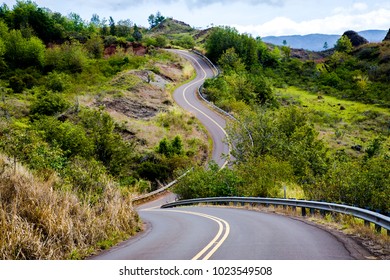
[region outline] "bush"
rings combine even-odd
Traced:
[[[68,87],[70,78],[66,73],[65,73],[52,72],[48,74],[46,78],[46,88],[54,92],[62,92]]]
[[[200,167],[196,167],[186,176],[181,179],[174,187],[173,191],[182,199],[213,197],[224,196],[235,196],[241,194],[237,191],[243,183],[240,177],[233,171],[227,168],[220,170],[218,164],[211,162],[208,168]]]
[[[46,54],[45,68],[49,71],[57,70],[60,71],[66,71],[72,73],[78,73],[82,72],[86,65],[88,61],[87,52],[80,43],[75,41],[71,43],[65,43],[60,46],[55,46],[51,48],[47,49]]]
[[[54,93],[51,91],[43,91],[37,95],[36,99],[32,102],[30,110],[30,115],[34,118],[38,118],[43,115],[44,116],[52,116],[62,112],[71,106],[62,95],[58,93]]]
[[[70,157],[78,155],[86,158],[90,158],[93,154],[94,150],[94,146],[92,140],[88,136],[85,131],[81,126],[73,124],[68,121],[62,122],[53,117],[45,117],[47,118],[42,118],[34,123],[35,127],[40,131],[43,131],[45,139],[54,146],[60,147],[68,157]]]
[[[180,136],[176,136],[172,141],[169,141],[169,140],[165,138],[161,140],[156,150],[158,153],[163,155],[169,158],[173,157],[175,155],[180,155],[184,154],[182,140]]]

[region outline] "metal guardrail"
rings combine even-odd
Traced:
[[[251,133],[244,123],[241,122],[231,114],[222,109],[217,106],[212,102],[211,102],[205,98],[202,92],[203,87],[203,83],[198,89],[198,94],[202,99],[205,102],[210,106],[216,110],[227,116],[233,120],[243,125],[244,128],[247,132],[251,142],[253,148],[254,144],[253,138]],[[214,77],[217,77],[220,75],[220,70],[210,61],[211,60],[201,53],[195,50],[191,50],[193,52],[204,59],[212,68],[214,68],[217,73],[218,74]]]
[[[174,185],[181,179],[194,169],[192,168],[188,170],[182,175],[175,180],[171,182],[165,186],[154,191],[137,197],[132,199],[132,202],[135,203],[151,198],[164,192]]]
[[[312,201],[289,199],[268,198],[246,197],[217,197],[213,198],[201,198],[197,199],[181,200],[163,205],[160,208],[169,208],[181,206],[185,206],[203,203],[220,204],[245,204],[268,205],[291,207],[294,209],[299,206],[302,210],[302,216],[306,216],[306,209],[309,209],[311,214],[316,210],[320,210],[322,214],[329,212],[334,212],[352,216],[363,220],[367,226],[371,223],[375,224],[376,231],[380,231],[382,227],[387,230],[387,235],[390,235],[390,217],[368,210],[346,205],[332,203]]]

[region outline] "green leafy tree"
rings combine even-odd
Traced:
[[[218,61],[218,65],[227,73],[233,71],[237,73],[244,72],[245,70],[245,64],[244,64],[239,56],[236,52],[234,48],[229,48],[231,49],[228,49],[223,53]]]
[[[165,20],[165,17],[158,11],[156,14],[156,15],[151,14],[148,18],[149,26],[150,24],[150,29],[154,28],[155,27]]]
[[[338,51],[344,53],[349,53],[353,50],[353,46],[349,38],[345,35],[343,35],[339,40],[338,38],[337,44],[336,42],[335,47],[336,51]]]
[[[80,15],[77,14],[72,12],[67,16],[68,20],[66,21],[67,25],[65,25],[67,31],[82,32],[86,29],[86,25],[85,22]]]
[[[73,157],[77,155],[86,158],[90,158],[93,156],[94,148],[93,144],[91,140],[87,135],[85,131],[82,126],[74,124],[68,121],[62,122],[54,117],[42,117],[42,118],[34,122],[34,125],[38,130],[43,132],[45,140],[52,145],[61,148],[64,153],[68,158]]]
[[[119,20],[116,26],[116,30],[117,36],[121,37],[128,38],[131,36],[131,31],[133,24],[131,20],[129,19],[125,20]]]
[[[207,55],[212,61],[217,62],[220,57],[227,49],[234,48],[236,52],[245,64],[248,69],[259,64],[259,58],[263,55],[262,53],[268,51],[264,47],[264,43],[259,40],[254,39],[254,38],[247,34],[239,34],[235,28],[227,27],[218,27],[213,29],[205,43],[205,47],[207,52]]]
[[[25,68],[31,66],[39,67],[43,66],[45,57],[45,47],[41,40],[34,36],[28,39],[24,38],[20,30],[12,30],[4,37],[5,48],[6,50],[4,56],[5,60],[11,67],[16,68]]]
[[[93,14],[91,18],[90,23],[96,27],[100,27],[101,23],[101,22],[100,18],[98,14]]]
[[[110,35],[115,36],[116,36],[117,31],[115,22],[111,16],[109,19],[110,33]]]

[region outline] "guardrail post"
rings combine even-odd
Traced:
[[[381,233],[381,231],[382,227],[380,226],[375,224],[375,229],[377,233]]]
[[[301,207],[302,212],[302,216],[306,216],[306,208],[305,207]]]
[[[364,226],[369,227],[370,227],[370,222],[365,220],[364,221]]]
[[[310,208],[310,214],[313,215],[315,214],[315,209],[314,208]]]

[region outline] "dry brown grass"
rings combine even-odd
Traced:
[[[112,185],[108,185],[101,201],[93,206],[84,203],[74,194],[68,191],[57,191],[54,186],[58,179],[54,177],[45,182],[39,180],[20,164],[16,164],[16,170],[6,157],[0,154],[0,259],[59,259],[82,258],[93,252],[100,245],[105,243],[109,240],[124,238],[133,234],[140,229],[140,223],[138,217],[131,204],[130,197],[126,198],[122,197],[117,189]]]

